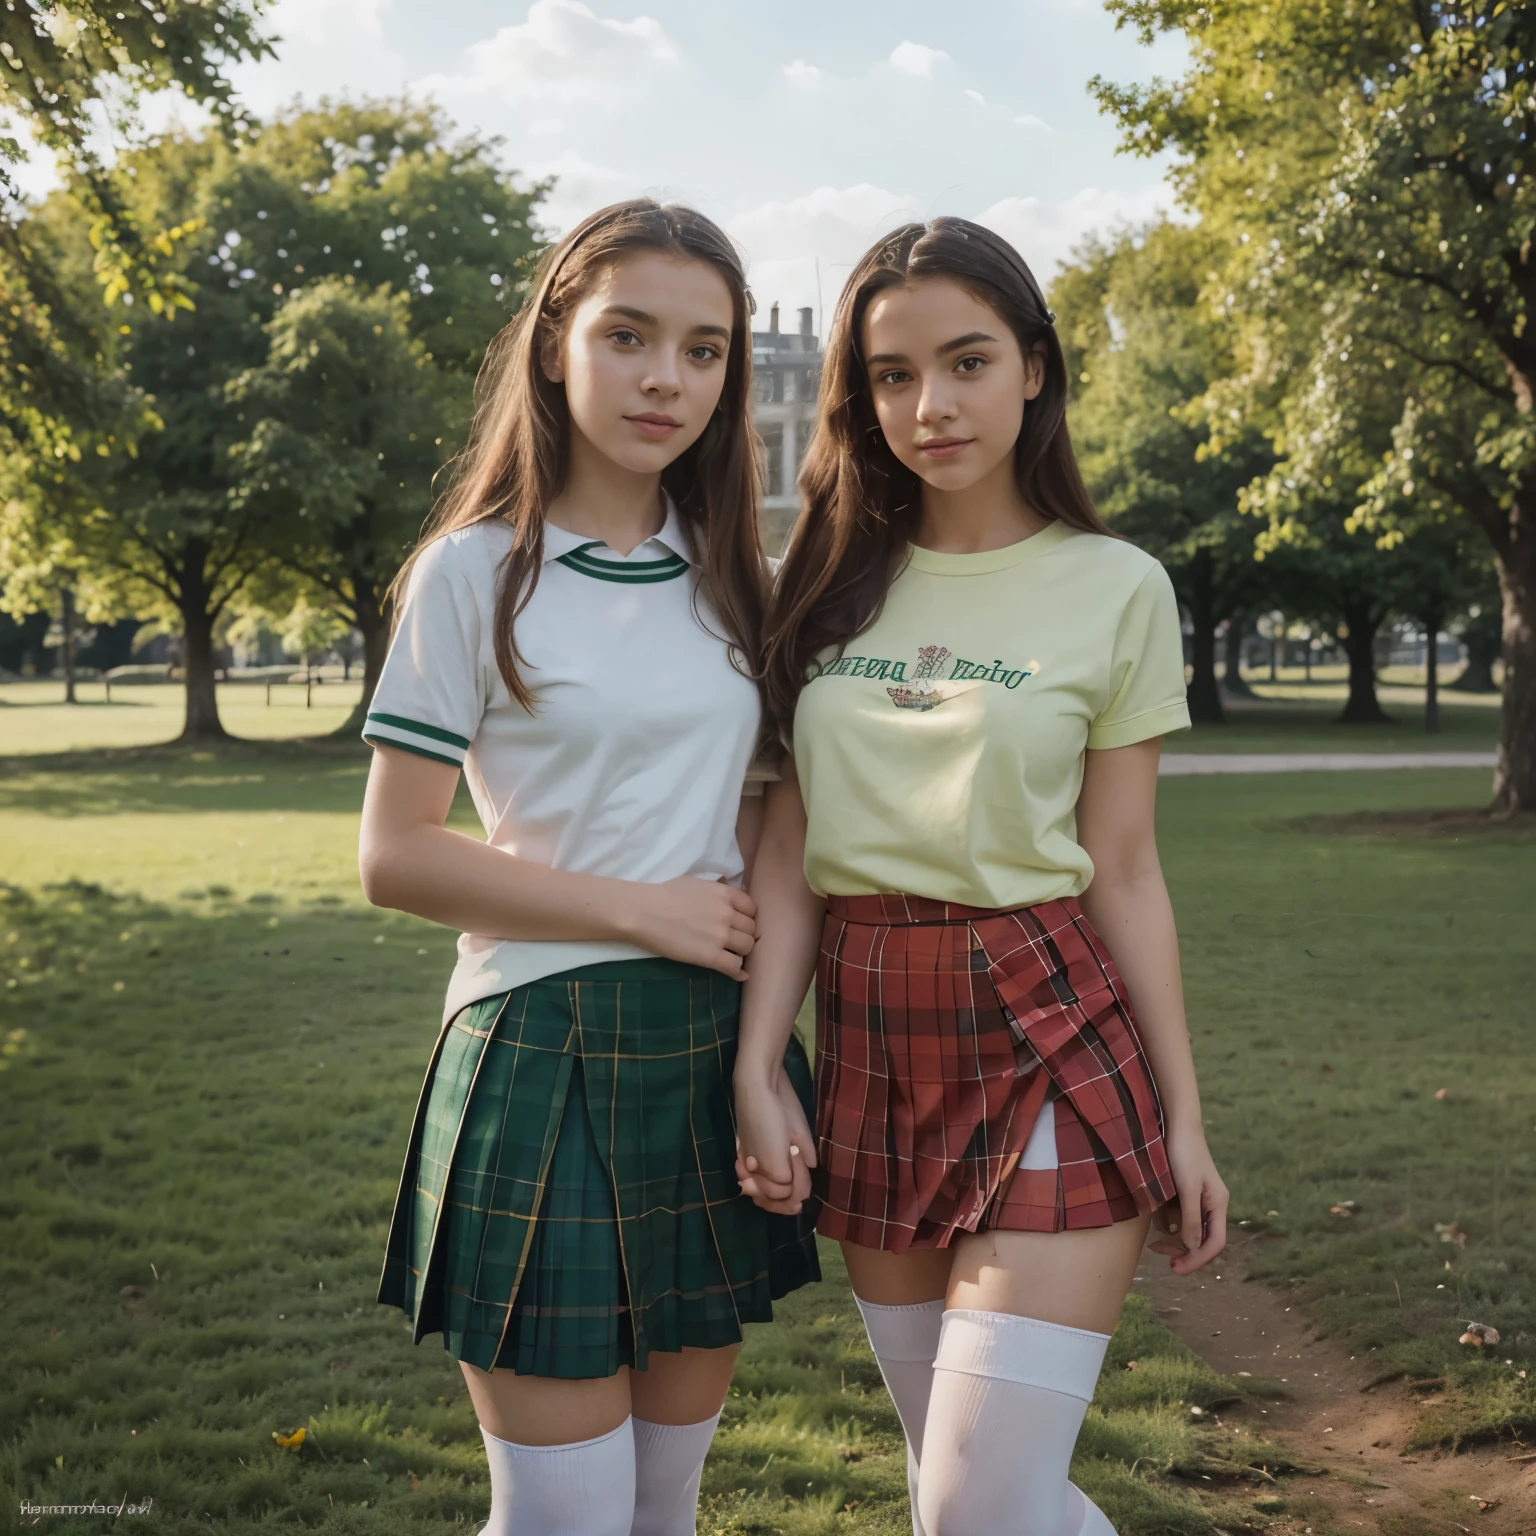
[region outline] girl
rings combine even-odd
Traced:
[[[1061,347],[1034,277],[1006,241],[963,219],[903,227],[862,258],[839,300],[822,384],[820,424],[803,473],[804,500],[769,613],[765,660],[771,704],[787,731],[793,763],[772,787],[751,887],[759,922],[735,1076],[743,1185],[770,1211],[803,1210],[813,1164],[822,1233],[841,1240],[854,1290],[908,1441],[914,1530],[932,1536],[1103,1536],[1109,1521],[1067,1478],[1071,1451],[1154,1211],[1164,1207],[1170,1235],[1152,1246],[1188,1274],[1222,1249],[1227,1196],[1205,1144],[1182,1004],[1175,930],[1153,840],[1159,738],[1188,725],[1179,614],[1163,567],[1102,524],[1078,475],[1064,420],[1068,381]],[[817,975],[817,1137],[814,1147],[779,1059],[813,969]]]
[[[525,306],[487,353],[474,428],[455,484],[401,575],[397,628],[363,734],[375,749],[363,815],[359,868],[368,899],[464,930],[401,1176],[378,1297],[412,1317],[415,1341],[436,1330],[462,1368],[488,1450],[492,1500],[487,1536],[692,1536],[699,1479],[746,1323],[770,1319],[772,1299],[819,1276],[811,1220],[762,1212],[736,1187],[730,1089],[741,981],[754,943],[754,905],[741,886],[761,822],[761,792],[742,798],[762,719],[756,669],[765,584],[750,433],[750,302],[739,259],[722,231],[695,212],[642,199],[597,212],[546,253]],[[461,767],[486,834],[484,843],[445,829]],[[810,1066],[793,1043],[782,1069],[810,1101]]]

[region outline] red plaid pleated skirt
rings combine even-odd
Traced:
[[[1163,1112],[1120,977],[1102,941],[1072,897],[1011,910],[991,910],[902,895],[828,897],[817,988],[818,1231],[825,1236],[894,1252],[948,1246],[956,1233],[990,1229],[1054,1231],[1102,1226],[1155,1210],[1176,1195],[1163,1141]]]

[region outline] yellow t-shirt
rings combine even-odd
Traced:
[[[1086,748],[1115,748],[1188,727],[1181,625],[1172,585],[1159,562],[1132,544],[1054,523],[1017,544],[977,554],[945,554],[914,547],[874,624],[844,647],[842,658],[827,656],[799,698],[793,724],[793,755],[808,814],[805,869],[810,887],[822,894],[853,895],[898,892],[988,908],[1033,904],[1083,892],[1092,878],[1092,863],[1076,840],[1075,812]]]

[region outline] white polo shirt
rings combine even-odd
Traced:
[[[704,589],[686,528],[669,498],[663,529],[623,557],[597,541],[548,525],[539,582],[515,626],[535,707],[531,714],[511,698],[495,663],[493,633],[497,569],[512,540],[506,524],[491,520],[439,537],[424,550],[414,567],[363,735],[371,744],[398,747],[462,768],[488,843],[520,858],[563,870],[657,883],[686,875],[741,884],[743,868],[734,828],[761,721],[758,689],[732,666],[719,619]],[[577,966],[650,954],[626,942],[512,941],[464,933],[445,1002],[444,1021],[477,999]]]

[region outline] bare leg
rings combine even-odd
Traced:
[[[630,1372],[623,1367],[613,1377],[575,1380],[519,1375],[506,1367],[487,1371],[460,1361],[474,1409],[482,1428],[500,1439],[527,1446],[556,1446],[588,1440],[610,1432],[622,1424],[630,1415]]]
[[[1018,1315],[1080,1329],[1113,1333],[1149,1231],[1150,1216],[1139,1216],[1110,1226],[1050,1233],[991,1231],[964,1235],[958,1243],[946,1298],[948,1306]]]
[[[636,1418],[663,1425],[691,1425],[707,1419],[721,1411],[741,1345],[712,1349],[685,1348],[677,1353],[656,1351],[649,1355],[646,1370],[629,1372],[629,1398]]]

